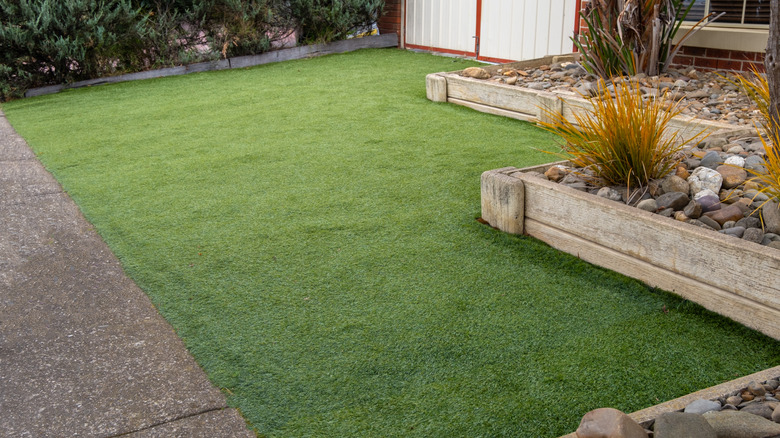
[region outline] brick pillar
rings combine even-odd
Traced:
[[[383,14],[378,21],[379,34],[385,34],[395,33],[400,36],[402,30],[401,28],[402,0],[386,0],[383,12]]]

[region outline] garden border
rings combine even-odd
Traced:
[[[272,63],[353,51],[366,48],[385,48],[398,46],[398,34],[375,35],[349,39],[323,44],[317,44],[270,51],[262,54],[229,58],[216,61],[198,63],[174,67],[80,81],[69,84],[60,84],[30,89],[25,92],[24,97],[31,97],[56,93],[64,90],[106,84],[181,75],[200,72],[242,68]]]
[[[780,377],[780,366],[776,366],[747,376],[742,377],[717,385],[653,406],[628,414],[632,419],[644,427],[649,428],[656,418],[662,414],[669,412],[674,412],[683,410],[687,405],[699,399],[712,400],[733,395],[737,395],[748,386],[751,381],[761,382]],[[577,438],[576,433],[571,433],[559,438]]]
[[[471,108],[478,111],[533,122],[553,122],[552,118],[545,111],[562,114],[568,121],[577,124],[574,115],[594,108],[590,102],[575,93],[558,91],[552,92],[537,90],[491,81],[461,76],[461,71],[432,73],[426,76],[427,99],[436,102],[447,102]],[[733,135],[751,135],[755,132],[754,127],[740,127],[726,123],[704,120],[678,114],[669,122],[669,130],[686,139],[693,137],[702,132],[709,134],[729,131]],[[578,55],[549,56],[536,59],[500,65],[483,66],[484,70],[494,76],[500,68],[528,69],[550,64],[577,61]]]
[[[780,278],[767,278],[761,281],[754,281],[754,272],[780,273],[780,251],[664,217],[552,182],[528,172],[543,172],[558,162],[544,165],[525,168],[508,167],[484,172],[481,178],[482,218],[492,226],[509,233],[529,235],[545,242],[554,248],[576,256],[586,261],[669,291],[780,341]]]

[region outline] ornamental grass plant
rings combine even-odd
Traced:
[[[760,122],[755,127],[766,152],[763,164],[765,171],[758,171],[750,169],[746,169],[752,176],[753,181],[761,185],[760,192],[768,196],[768,202],[772,200],[780,201],[780,152],[778,148],[780,144],[780,124],[777,117],[770,117],[770,91],[766,75],[755,70],[748,76],[743,75],[737,76],[736,84],[747,94],[756,105],[762,117]]]
[[[610,90],[603,80],[599,80],[597,96],[589,99],[594,108],[573,113],[574,121],[570,121],[563,114],[544,109],[550,122],[539,122],[543,128],[561,137],[564,141],[562,156],[570,160],[577,167],[588,169],[588,175],[582,175],[598,186],[645,187],[650,180],[664,177],[677,166],[683,147],[698,136],[682,141],[669,125],[672,118],[681,113],[682,108],[679,103],[664,95],[654,98],[644,99],[637,83],[623,80],[614,81]]]

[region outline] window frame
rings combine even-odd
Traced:
[[[744,23],[745,17],[745,12],[747,5],[747,0],[742,0],[743,4],[741,22],[743,23],[723,23],[716,21],[708,25],[708,27],[751,29],[764,29],[768,30],[770,24],[764,24]],[[702,15],[707,16],[710,12],[710,6],[711,0],[705,0],[704,14]],[[699,20],[687,19],[683,22],[692,24]]]

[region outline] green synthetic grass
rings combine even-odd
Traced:
[[[555,140],[533,125],[425,100],[425,73],[461,69],[472,63],[396,50],[370,50],[252,68],[83,89],[2,105],[9,119],[51,170],[122,261],[128,274],[147,292],[205,370],[261,436],[311,437],[472,436],[553,437],[573,431],[584,413],[601,405],[632,411],[780,363],[780,344],[687,302],[556,251],[536,240],[504,234],[478,223],[481,171],[510,165],[526,166],[551,160],[537,148],[552,148]]]

